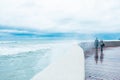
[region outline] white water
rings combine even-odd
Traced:
[[[0,62],[3,64],[0,64],[0,68],[2,73],[0,75],[1,79],[8,80],[28,80],[32,79],[30,80],[84,80],[84,55],[82,50],[79,46],[78,43],[73,43],[66,41],[68,42],[64,42],[48,43],[50,44],[46,43],[42,44],[38,42],[39,43],[34,43],[30,42],[26,43],[22,42],[19,43],[15,42],[1,42],[0,45]],[[14,71],[12,72],[8,72],[12,70]],[[44,52],[45,50],[47,52]],[[44,53],[44,56],[43,54]],[[8,55],[10,56],[7,56]]]
[[[50,45],[49,47],[50,44],[39,44],[41,43],[37,44],[30,44],[32,43],[26,44],[27,43],[23,44],[16,44],[18,43],[14,44],[7,42],[3,42],[5,43],[0,44],[0,55],[10,55],[17,54],[25,52],[33,51],[45,49],[50,49]]]
[[[83,50],[76,44],[60,44],[58,45],[57,43],[57,47],[52,50],[53,55],[51,64],[45,69],[41,72],[34,76],[31,80],[84,80],[84,57]]]

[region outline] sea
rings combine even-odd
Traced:
[[[47,67],[49,66],[52,61],[51,57],[59,58],[57,57],[61,56],[61,54],[57,54],[57,56],[53,55],[54,54],[50,51],[56,48],[60,48],[55,44],[62,43],[66,43],[77,42],[75,41],[55,41],[41,40],[43,41],[35,40],[28,40],[24,41],[18,40],[20,41],[0,41],[0,80],[31,80],[33,76],[34,76],[43,70]],[[60,51],[57,52],[60,53]]]
[[[49,46],[50,42],[46,41],[37,41],[33,40],[35,41],[0,41],[0,80],[29,80],[36,74],[41,71],[46,67],[49,65],[50,61],[50,57],[51,53],[50,54],[51,47]],[[53,42],[52,43],[53,45]]]

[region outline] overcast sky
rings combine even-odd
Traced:
[[[95,32],[119,32],[120,30],[120,0],[0,0],[0,25],[4,25],[17,27],[30,28],[36,29],[41,31],[58,32],[78,32],[82,33]]]

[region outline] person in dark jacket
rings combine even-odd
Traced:
[[[102,39],[100,42],[100,47],[102,53],[103,51],[103,49],[105,45]]]

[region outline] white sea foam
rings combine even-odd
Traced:
[[[52,55],[52,61],[50,65],[45,69],[41,72],[34,76],[31,80],[84,80],[84,57],[83,50],[77,45],[79,44],[72,44],[68,43],[70,44],[61,44],[57,45],[59,44],[53,46]]]
[[[68,43],[64,42],[59,42],[59,44],[57,43],[46,44],[42,44],[38,43],[39,44],[30,43],[24,44],[18,43],[20,44],[14,43],[0,44],[0,55],[9,55],[21,53],[23,52],[34,51],[42,49],[42,50],[45,49],[50,49],[50,53],[48,53],[52,55],[50,61],[51,61],[50,65],[46,68],[42,70],[43,71],[39,73],[34,76],[31,80],[84,80],[84,55],[82,50],[78,45],[78,44],[71,42],[73,43],[67,42]],[[37,65],[39,65],[38,63]]]
[[[50,48],[49,44],[9,44],[3,45],[4,44],[0,45],[0,55],[9,55],[16,54],[24,52],[33,51],[44,49],[49,49]]]

